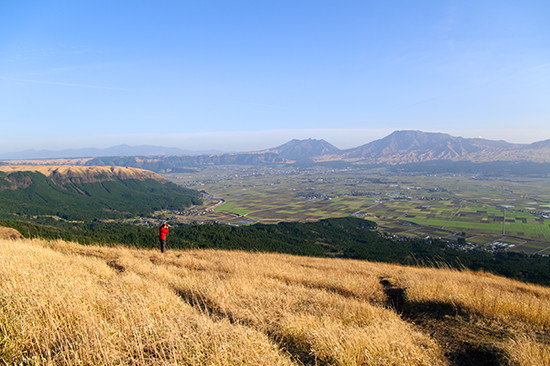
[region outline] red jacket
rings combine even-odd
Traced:
[[[159,234],[160,240],[166,240],[166,236],[169,232],[169,230],[167,226],[161,226],[159,230]]]

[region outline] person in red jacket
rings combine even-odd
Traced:
[[[166,223],[164,223],[159,229],[159,234],[160,248],[161,252],[163,252],[164,254],[165,249],[166,237],[169,232],[169,225]]]

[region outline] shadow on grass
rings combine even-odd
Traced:
[[[482,327],[467,321],[469,313],[459,306],[439,301],[409,301],[407,297],[406,288],[396,287],[391,278],[381,277],[380,282],[384,288],[384,292],[386,296],[386,306],[398,312],[405,321],[415,324],[439,343],[445,351],[445,355],[451,365],[457,366],[484,365],[488,366],[497,365],[508,365],[507,354],[496,346],[502,339],[503,335],[489,332]]]
[[[237,324],[254,329],[267,335],[271,341],[278,345],[281,350],[288,355],[295,361],[302,365],[309,366],[323,366],[328,364],[321,362],[312,355],[309,345],[297,342],[292,339],[280,334],[273,330],[258,327],[249,320],[245,319],[240,319],[233,314],[222,309],[210,299],[206,298],[200,294],[190,289],[176,289],[176,292],[181,299],[202,313],[207,315],[214,320],[228,319],[231,324]]]

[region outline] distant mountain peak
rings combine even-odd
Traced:
[[[346,151],[344,159],[375,163],[381,163],[398,164],[418,162],[433,160],[451,160],[458,161],[465,160],[478,161],[509,160],[521,145],[500,141],[457,137],[444,133],[404,130],[406,131],[395,131],[386,137]]]
[[[25,155],[44,155],[48,152],[52,155],[69,157],[74,159],[58,159],[53,161],[44,156],[40,161],[18,158],[11,156],[12,164],[55,164],[131,166],[164,173],[184,171],[190,167],[213,165],[247,165],[309,163],[313,162],[326,163],[339,161],[348,164],[401,164],[440,160],[465,161],[477,162],[508,161],[550,162],[550,139],[529,144],[517,144],[480,138],[462,138],[439,132],[425,132],[417,130],[397,130],[385,137],[351,149],[341,150],[322,139],[293,139],[282,145],[269,149],[252,152],[214,154],[205,152],[191,152],[191,154],[167,148],[143,145],[139,146],[118,145],[108,149],[84,149],[47,152],[28,151]],[[11,164],[0,161],[0,165]],[[9,159],[0,155],[0,159]]]
[[[300,160],[309,159],[325,155],[339,154],[342,151],[323,139],[315,139],[309,138],[307,139],[294,139],[282,145],[268,150],[268,151],[275,152],[287,159],[296,160]]]

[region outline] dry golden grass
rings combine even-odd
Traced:
[[[90,257],[58,252],[43,246],[45,242],[35,241],[2,242],[1,253],[0,278],[2,285],[0,292],[0,326],[2,337],[0,344],[0,359],[6,363],[45,364],[139,364],[240,365],[261,364],[290,365],[294,364],[266,335],[249,327],[231,323],[226,319],[214,320],[182,301],[170,287],[149,276],[145,277],[130,270],[122,272],[109,266],[106,261],[95,256],[93,250]],[[167,275],[166,269],[159,265],[154,271]],[[115,253],[104,252],[108,258]],[[132,255],[126,251],[121,251],[126,255]]]
[[[153,179],[161,181],[166,181],[163,177],[158,174],[151,171],[137,168],[132,168],[113,166],[83,166],[61,165],[7,165],[5,166],[0,166],[0,171],[7,173],[11,173],[21,171],[28,171],[41,173],[46,176],[50,176],[54,174],[64,177],[90,177],[91,180],[98,176],[107,177],[117,177],[121,179]]]
[[[430,333],[425,325],[434,324],[456,331],[453,324],[461,324],[468,332],[491,329],[495,332],[477,339],[474,335],[465,344],[495,351],[502,362],[524,365],[548,365],[550,289],[479,273],[417,268],[349,260],[308,258],[287,255],[207,250],[199,251],[169,251],[163,254],[157,251],[80,245],[59,241],[25,240],[2,240],[0,246],[0,363],[54,364],[281,365],[447,365],[462,354],[448,349],[447,340]],[[406,303],[395,309],[390,306],[388,284],[406,294]],[[438,314],[438,309],[456,308],[456,313]]]
[[[0,226],[0,240],[11,240],[20,239],[22,236],[18,231],[12,228],[9,228]]]
[[[545,287],[520,282],[492,275],[467,271],[428,269],[410,269],[404,276],[395,275],[399,282],[408,289],[409,299],[413,301],[436,301],[463,308],[469,312],[506,322],[519,322],[546,331],[550,330],[550,289]],[[433,278],[444,274],[444,281],[434,281]]]
[[[538,342],[532,337],[525,335],[517,336],[517,339],[511,340],[504,346],[509,355],[512,363],[520,365],[541,366],[546,366],[550,365],[550,347],[548,343],[544,344]]]

